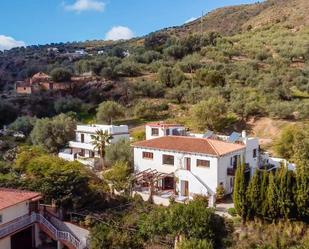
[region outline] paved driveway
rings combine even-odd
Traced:
[[[233,204],[232,200],[226,200],[228,201],[216,204],[216,209],[215,209],[217,214],[221,216],[225,216],[231,218],[233,217],[229,214],[228,214],[227,210],[230,208],[234,208],[234,202]]]

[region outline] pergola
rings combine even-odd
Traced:
[[[174,177],[174,174],[172,173],[165,173],[159,172],[156,170],[155,169],[153,170],[149,168],[149,169],[139,172],[134,174],[133,179],[134,183],[137,185],[143,185],[145,184],[149,186],[147,187],[151,187],[151,184],[154,188],[154,190],[162,190],[162,186],[161,189],[158,185],[158,182],[163,179],[167,177]]]

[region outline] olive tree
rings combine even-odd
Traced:
[[[202,101],[194,106],[192,110],[192,116],[193,126],[197,127],[199,130],[203,130],[208,129],[218,131],[224,127],[227,115],[227,108],[225,100],[221,97],[217,97],[219,98],[210,98],[207,100]]]
[[[69,81],[71,80],[71,76],[72,76],[71,72],[66,69],[60,68],[56,68],[52,70],[50,74],[51,74],[52,80],[56,82],[64,82]]]
[[[96,117],[98,122],[101,122],[111,124],[114,119],[120,118],[124,116],[124,107],[121,105],[113,101],[105,101],[100,104],[97,110],[97,112]]]
[[[38,145],[42,147],[47,151],[53,153],[58,153],[59,149],[65,146],[67,142],[73,139],[75,135],[76,122],[73,118],[65,114],[61,114],[53,118],[48,118],[38,119],[35,124],[33,129],[30,135],[32,143],[35,145]]]

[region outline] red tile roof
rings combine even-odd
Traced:
[[[41,199],[41,194],[36,192],[25,191],[21,190],[14,189],[0,188],[0,210],[4,209],[17,204],[28,200]]]
[[[162,122],[151,122],[153,123],[149,123],[145,124],[148,126],[155,127],[160,127],[164,128],[171,127],[183,127],[183,125],[179,124],[166,123]]]
[[[168,150],[178,151],[192,153],[198,153],[211,155],[218,156],[224,155],[232,152],[240,150],[246,147],[242,144],[230,143],[223,141],[211,139],[201,138],[197,138],[182,136],[166,136],[163,137],[137,142],[133,144],[134,147],[138,147],[155,149]]]

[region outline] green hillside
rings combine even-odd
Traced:
[[[0,54],[0,83],[7,99],[2,102],[9,102],[17,109],[21,109],[23,114],[35,115],[39,117],[55,115],[53,104],[59,98],[59,94],[48,92],[35,96],[18,96],[10,95],[16,80],[22,80],[36,72],[41,71],[49,73],[55,68],[63,67],[76,75],[91,71],[101,79],[99,81],[86,83],[68,94],[80,99],[88,108],[88,112],[92,113],[100,102],[111,99],[119,102],[127,107],[127,118],[150,119],[172,119],[185,123],[193,129],[203,130],[207,128],[221,131],[244,128],[249,118],[266,117],[303,121],[309,119],[309,83],[308,79],[309,45],[309,32],[307,11],[309,2],[302,0],[273,0],[255,4],[221,8],[210,13],[201,19],[185,25],[161,30],[140,38],[117,42],[93,41],[16,48]],[[63,56],[78,49],[83,49],[90,55],[74,58]],[[194,120],[201,109],[208,117],[213,113],[217,113],[211,120]],[[51,47],[58,47],[59,53],[51,53],[47,51]],[[13,117],[2,121],[3,124],[12,121]],[[279,19],[277,13],[284,13]]]

